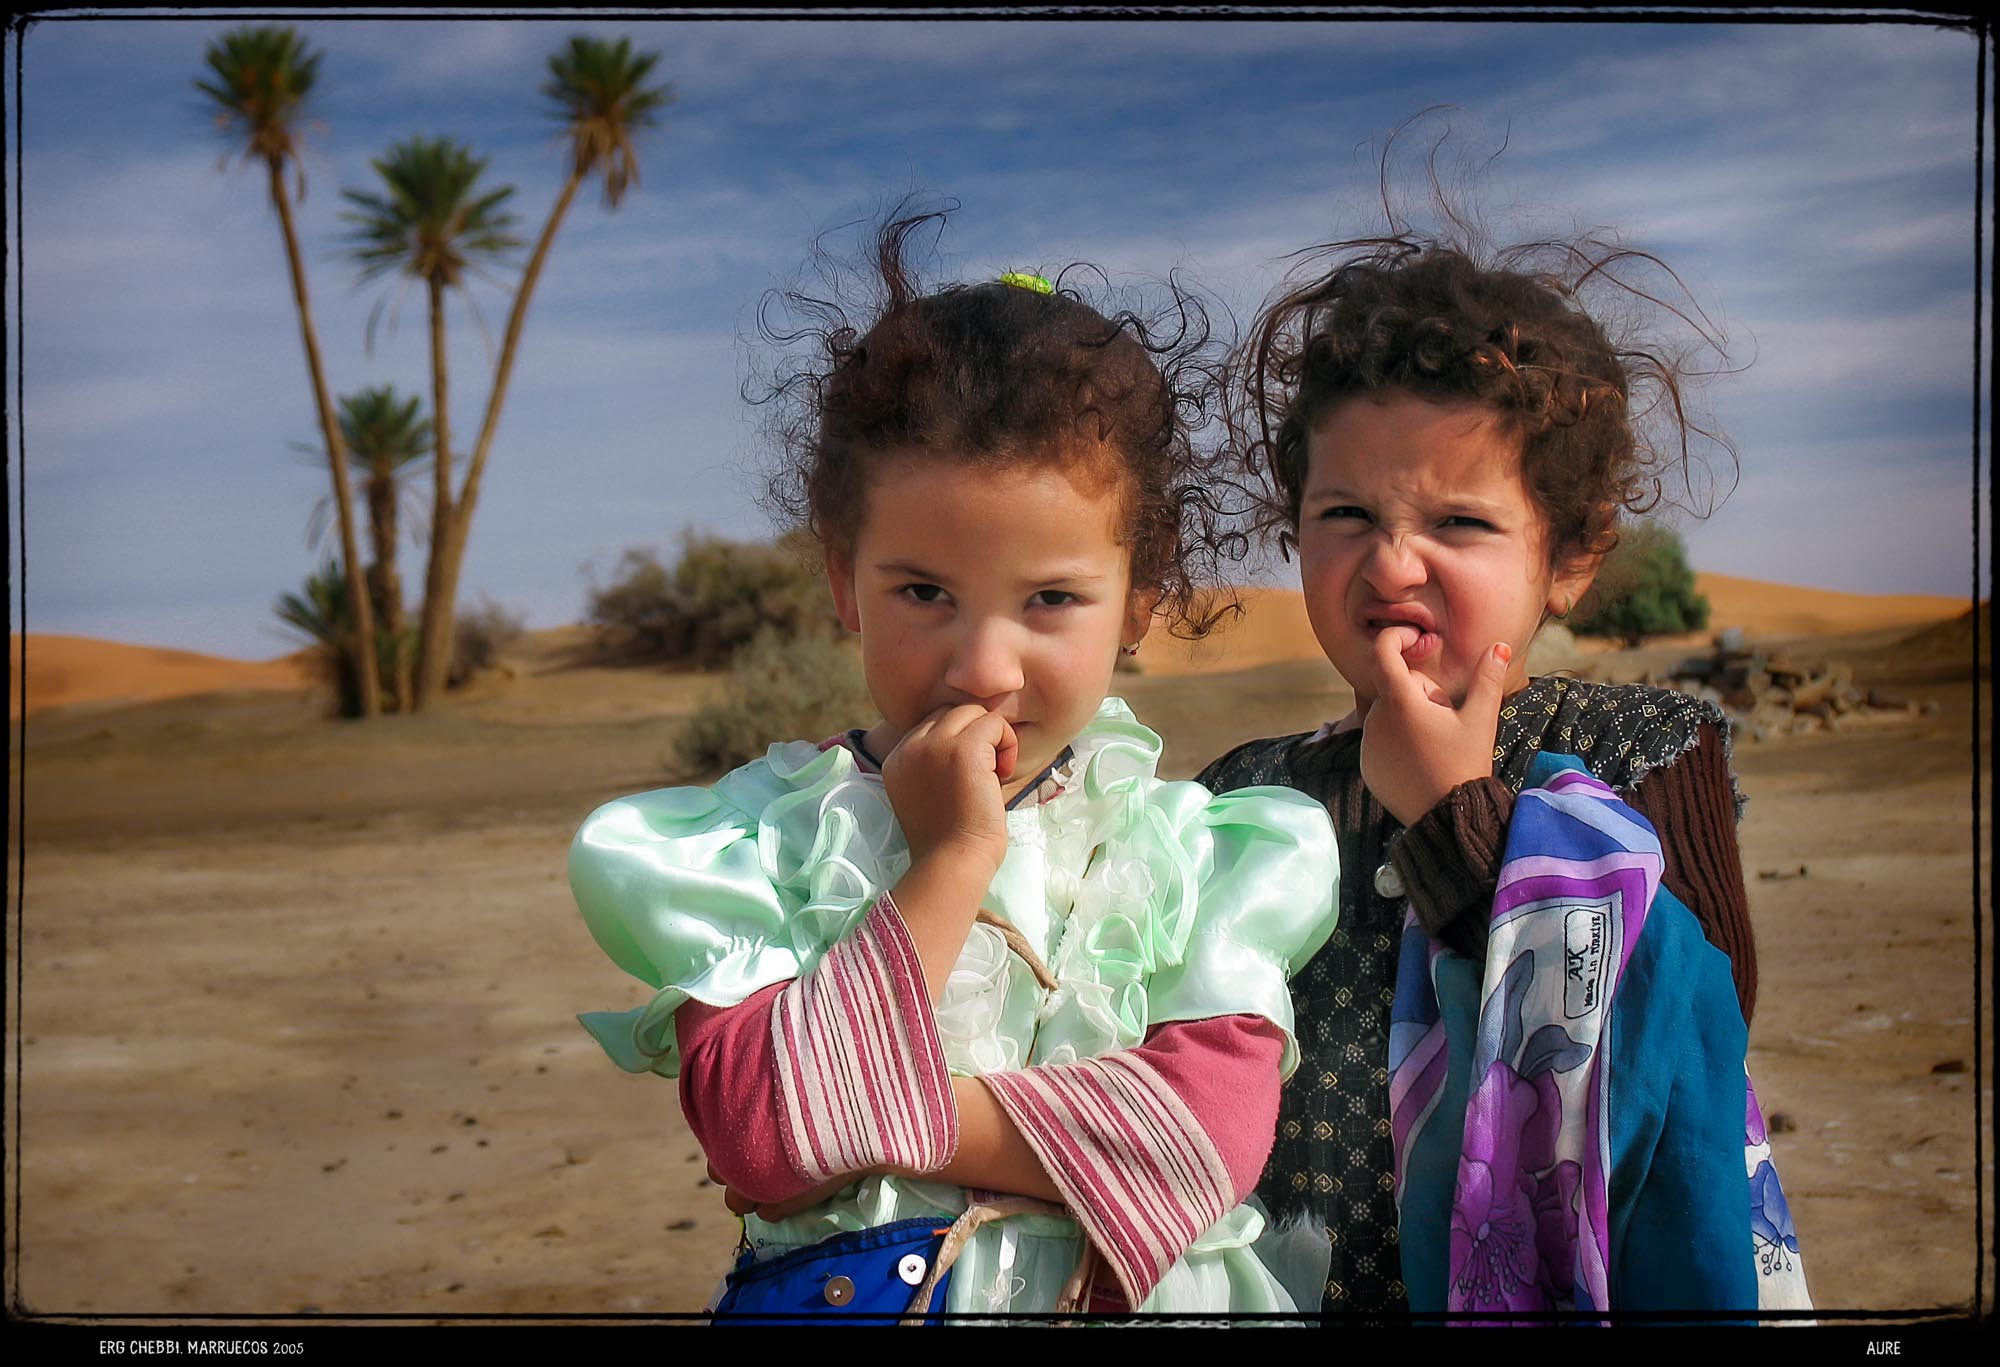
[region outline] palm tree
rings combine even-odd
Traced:
[[[368,569],[368,581],[383,640],[394,645],[391,669],[397,710],[408,713],[413,703],[414,644],[405,615],[401,581],[397,566],[398,517],[406,480],[432,455],[433,424],[420,416],[421,400],[414,395],[403,400],[391,385],[341,397],[341,430],[367,507],[373,560]]]
[[[550,247],[580,186],[596,171],[603,171],[607,206],[615,211],[639,174],[632,132],[657,123],[656,114],[674,101],[670,87],[646,88],[644,84],[659,59],[659,53],[633,53],[628,39],[609,42],[578,36],[548,60],[549,80],[541,87],[555,117],[564,127],[570,153],[570,171],[531,254],[513,299],[483,420],[467,470],[463,489],[447,520],[441,506],[432,541],[418,679],[418,706],[442,690],[452,655],[452,632],[459,575],[482,476],[498,425],[528,308]]]
[[[360,710],[360,681],[368,677],[357,667],[355,634],[348,583],[339,566],[330,562],[306,579],[302,594],[283,594],[273,607],[277,616],[313,645],[318,664],[336,691],[336,716],[354,716]]]
[[[340,397],[340,423],[353,474],[360,482],[360,500],[367,506],[372,557],[366,573],[385,689],[393,690],[396,710],[407,713],[412,707],[417,633],[408,623],[397,560],[400,524],[406,508],[415,527],[423,530],[418,545],[428,538],[425,510],[410,483],[431,455],[432,423],[418,415],[421,401],[413,395],[404,401],[391,386]],[[332,509],[331,498],[320,499],[308,521],[307,543],[315,547],[325,534]],[[325,460],[325,452],[315,444],[291,443],[316,463]]]
[[[427,576],[414,704],[419,709],[442,687],[442,678],[427,684],[440,639],[445,660],[449,658],[450,602],[456,583],[442,584],[440,548],[453,526],[445,309],[446,290],[464,287],[465,276],[482,262],[499,261],[521,242],[509,232],[515,217],[501,207],[514,192],[511,186],[481,192],[476,183],[488,163],[452,140],[416,138],[394,146],[386,157],[372,163],[385,184],[386,194],[343,191],[355,208],[344,216],[355,225],[352,255],[360,263],[363,283],[396,270],[425,282],[428,295],[431,351],[434,490],[431,552]]]
[[[243,27],[210,45],[204,57],[214,79],[194,83],[219,105],[218,124],[227,131],[240,123],[245,137],[244,158],[264,160],[268,171],[270,196],[279,216],[305,351],[336,501],[347,592],[358,618],[359,714],[368,718],[380,713],[380,697],[373,628],[356,545],[347,464],[317,342],[302,258],[285,183],[285,169],[297,163],[299,148],[298,124],[304,101],[314,85],[320,59],[290,27]],[[299,172],[299,193],[304,196],[303,172]]]

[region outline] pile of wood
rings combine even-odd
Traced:
[[[1767,655],[1749,646],[1740,629],[1731,628],[1716,636],[1709,654],[1684,660],[1664,677],[1646,680],[1715,702],[1729,714],[1737,737],[1758,741],[1777,736],[1838,729],[1855,722],[1909,718],[1936,713],[1938,704],[1885,695],[1878,690],[1857,685],[1851,665],[1833,661],[1815,668],[1794,663],[1782,653]]]

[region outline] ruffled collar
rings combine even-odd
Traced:
[[[1144,812],[1164,744],[1118,699],[1109,697],[1068,749],[1068,761],[1041,782],[1047,796],[1009,812],[1010,849],[986,902],[1036,951],[1057,987],[1041,992],[1027,963],[1014,961],[1004,931],[983,921],[973,925],[934,1011],[949,1064],[961,1072],[1007,1071],[1035,1062],[1064,1062],[1141,1042],[1147,1023],[1145,976],[1177,955],[1192,908],[1175,861],[1161,848]],[[828,745],[851,756],[855,770],[868,763],[866,750],[843,735]]]

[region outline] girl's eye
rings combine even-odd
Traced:
[[[1319,519],[1328,521],[1354,519],[1365,520],[1369,517],[1366,510],[1355,505],[1331,505],[1321,510],[1318,515]]]
[[[1031,605],[1041,607],[1061,607],[1080,600],[1073,592],[1054,590],[1045,590],[1037,593],[1030,600]]]
[[[1469,528],[1493,531],[1493,524],[1483,519],[1467,515],[1457,515],[1445,518],[1443,525],[1448,528]]]
[[[905,585],[900,591],[918,603],[929,605],[939,602],[945,597],[945,591],[938,585],[926,583]]]

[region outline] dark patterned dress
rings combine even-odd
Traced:
[[[1734,823],[1742,802],[1729,775],[1727,723],[1714,705],[1655,688],[1541,677],[1505,702],[1497,736],[1494,779],[1462,785],[1396,844],[1393,862],[1408,887],[1392,896],[1377,890],[1376,871],[1391,860],[1391,841],[1404,829],[1361,784],[1359,731],[1306,733],[1249,742],[1208,766],[1199,781],[1219,793],[1262,783],[1294,787],[1324,802],[1338,835],[1341,873],[1339,925],[1325,947],[1292,982],[1301,1062],[1283,1093],[1276,1142],[1257,1194],[1279,1221],[1306,1214],[1323,1225],[1333,1246],[1323,1308],[1347,1312],[1404,1311],[1387,1088],[1388,1031],[1403,914],[1410,905],[1441,940],[1485,926],[1465,913],[1490,901],[1511,800],[1539,750],[1576,754],[1602,780],[1623,791],[1659,827],[1668,852],[1669,884],[1696,912],[1711,940],[1731,953],[1747,1014],[1754,990],[1754,966]],[[1703,881],[1690,886],[1675,867],[1699,867]],[[1661,778],[1638,787],[1656,769]]]

